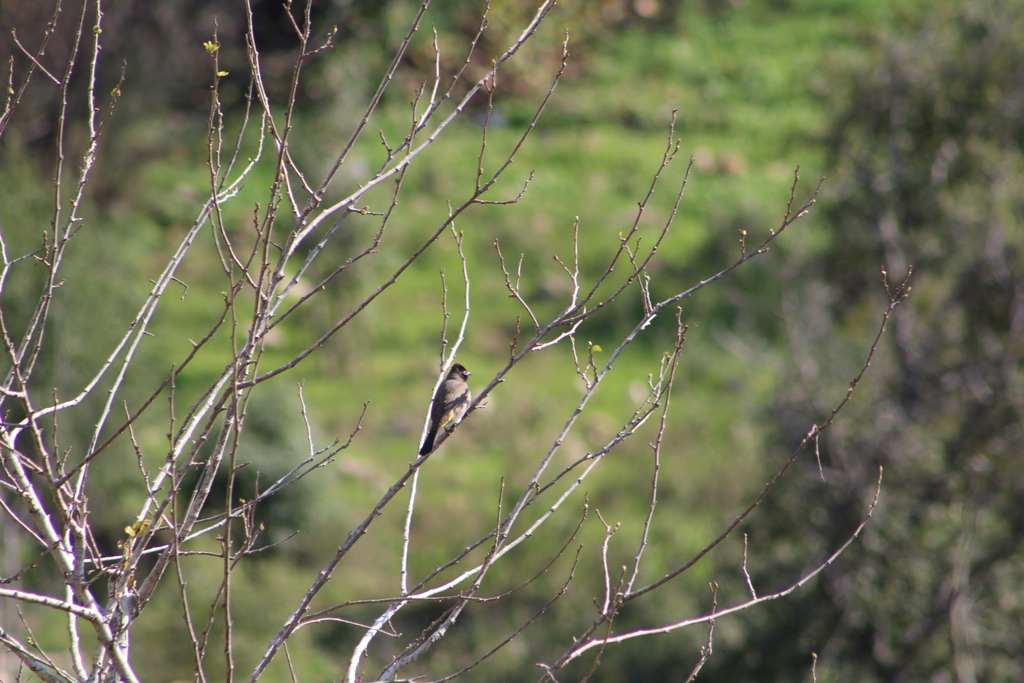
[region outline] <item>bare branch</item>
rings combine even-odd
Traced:
[[[826,559],[786,588],[767,595],[745,601],[724,609],[713,611],[703,616],[682,620],[656,628],[640,629],[613,636],[602,636],[587,639],[584,643],[574,647],[552,668],[556,670],[570,661],[577,658],[589,650],[642,637],[673,632],[689,626],[704,623],[709,623],[722,617],[749,609],[764,602],[785,597],[807,584],[838,558],[853,542],[867,524],[877,504],[881,486],[882,472],[880,467],[874,497],[865,516],[845,542]],[[625,597],[629,600],[637,594]]]

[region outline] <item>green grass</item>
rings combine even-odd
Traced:
[[[579,253],[586,290],[629,230],[665,150],[674,109],[680,156],[666,170],[641,223],[642,244],[648,247],[669,217],[690,157],[695,161],[677,217],[651,271],[657,295],[668,296],[714,273],[738,255],[737,229],[747,229],[751,245],[781,221],[797,164],[802,168],[801,199],[826,171],[822,139],[829,123],[826,101],[842,64],[864,58],[868,37],[900,12],[884,2],[751,2],[712,16],[693,9],[661,32],[629,28],[607,32],[598,44],[586,43],[514,165],[485,199],[511,200],[535,172],[524,198],[512,207],[474,207],[458,219],[470,271],[473,311],[461,357],[481,387],[505,362],[520,306],[508,297],[494,245],[497,239],[511,269],[523,256],[524,295],[542,318],[564,308],[570,281],[552,256],[571,263],[574,221],[579,220]],[[327,554],[413,458],[437,369],[441,319],[441,268],[448,284],[449,340],[453,340],[462,310],[461,264],[451,235],[444,235],[380,299],[294,372],[257,389],[263,400],[299,421],[295,398],[301,380],[318,446],[347,438],[365,404],[368,410],[357,438],[310,492],[310,530],[297,542],[310,566]],[[662,460],[662,513],[656,518],[648,579],[702,548],[763,482],[762,413],[780,377],[772,342],[779,325],[772,252],[739,274],[683,303],[683,320],[691,323]],[[428,571],[479,535],[495,514],[503,479],[506,509],[570,415],[582,391],[565,344],[524,361],[493,394],[489,408],[474,415],[423,469],[416,572]],[[481,127],[464,119],[419,158],[404,182],[404,193],[377,252],[330,285],[322,301],[283,325],[259,366],[265,372],[313,342],[368,294],[468,196],[481,147]],[[134,261],[151,278],[192,220],[209,184],[201,127],[187,128],[173,144],[145,129],[161,130],[161,118],[126,128],[128,139],[154,152],[120,177],[122,196],[100,213],[102,225],[148,255]],[[180,361],[223,310],[226,285],[208,229],[179,272],[189,294],[173,288],[159,311],[148,346],[161,373]],[[630,415],[636,395],[672,343],[672,312],[624,354],[552,469],[604,444]],[[650,426],[623,448],[577,493],[571,505],[581,510],[584,491],[609,523],[624,525],[615,553],[628,553],[645,514],[651,469]],[[331,192],[340,198],[382,158],[376,128],[398,141],[407,127],[408,95],[401,79]],[[488,131],[484,173],[494,170],[519,138],[543,90],[498,97],[495,123]],[[294,153],[304,168],[323,169],[344,138],[332,111],[299,112]],[[382,583],[381,554],[393,562],[392,534],[403,520],[389,510],[370,541],[383,547],[356,555],[334,599],[351,599],[349,586],[393,590]],[[625,305],[582,326],[577,340],[602,345],[601,363],[638,318],[639,302],[635,285],[624,294]],[[198,390],[225,367],[230,338],[224,332],[185,371],[175,392],[179,413],[195,402]],[[238,199],[224,207],[225,226],[243,242],[250,239],[253,209],[265,205],[270,168],[263,164],[246,183]],[[352,217],[319,275],[348,257],[376,229],[370,218]],[[140,440],[147,457],[158,462],[166,447],[167,424],[139,424]],[[699,566],[670,599],[690,605],[713,573],[713,563]],[[780,249],[811,248],[823,231],[812,216],[788,235]],[[264,576],[245,576],[256,588],[298,574],[267,564]],[[592,554],[603,533],[593,516],[583,533]],[[366,198],[375,210],[386,207],[388,187]],[[564,529],[543,538],[545,552],[564,541]],[[16,192],[4,213],[31,210]],[[573,596],[571,612],[591,599],[585,588]],[[5,164],[3,186],[22,172]],[[757,339],[743,348],[727,342],[745,335]],[[154,380],[147,374],[137,391],[151,390]],[[304,452],[282,452],[279,457],[300,460]],[[471,520],[465,528],[449,523],[452,518]],[[111,529],[119,527],[118,511],[111,511]],[[300,588],[277,596],[284,603]]]

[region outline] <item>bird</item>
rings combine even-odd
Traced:
[[[431,404],[429,431],[419,451],[419,456],[427,455],[433,451],[435,439],[440,429],[448,431],[461,421],[467,410],[471,401],[471,393],[466,380],[472,373],[459,363],[455,363],[451,368],[445,380],[438,389]]]

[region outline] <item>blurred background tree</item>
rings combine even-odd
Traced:
[[[878,465],[885,466],[885,495],[860,551],[841,559],[814,588],[751,617],[741,638],[710,665],[721,680],[807,680],[807,651],[819,652],[818,681],[1009,681],[1024,678],[1024,601],[1016,587],[1024,585],[1024,451],[1022,366],[1024,321],[1024,7],[1020,3],[976,2],[937,5],[914,21],[880,34],[874,56],[847,76],[830,102],[834,112],[828,142],[831,189],[823,210],[830,238],[820,251],[786,264],[789,340],[799,381],[783,387],[772,406],[781,445],[800,440],[807,420],[821,413],[820,397],[808,388],[843,381],[843,347],[866,334],[864,313],[878,304],[873,270],[881,266],[893,274],[914,268],[911,302],[897,319],[869,383],[872,396],[854,409],[856,416],[820,444],[828,486],[819,486],[817,465],[806,460],[801,476],[790,479],[748,531],[764,551],[754,563],[759,579],[769,585],[801,567],[789,549],[824,537],[832,544],[859,520]]]

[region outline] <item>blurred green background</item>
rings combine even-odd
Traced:
[[[800,200],[825,178],[818,205],[765,255],[681,304],[690,328],[675,392],[645,580],[654,580],[704,547],[740,512],[813,425],[825,419],[863,363],[885,306],[879,268],[895,283],[913,265],[912,296],[898,311],[853,402],[819,445],[825,481],[808,453],[748,523],[749,567],[759,594],[785,587],[839,546],[866,512],[880,464],[885,471],[880,507],[859,540],[817,580],[791,597],[719,621],[702,681],[808,681],[817,652],[816,681],[1011,681],[1024,679],[1024,528],[1020,353],[1024,337],[1021,220],[1024,210],[1024,3],[991,1],[566,0],[498,79],[483,166],[493,171],[515,143],[551,84],[568,29],[569,65],[536,129],[488,200],[512,199],[533,170],[529,191],[513,206],[475,206],[455,223],[464,234],[474,308],[461,360],[482,385],[504,364],[519,310],[504,288],[493,241],[512,262],[523,252],[524,293],[542,315],[564,308],[569,284],[551,255],[571,259],[573,221],[579,218],[581,271],[593,278],[632,221],[664,151],[674,110],[681,154],[694,160],[684,199],[651,273],[654,296],[667,297],[718,271],[738,256],[740,229],[754,245],[780,224],[798,164]],[[238,131],[247,83],[241,9],[232,2],[120,2],[106,8],[101,93],[127,73],[87,195],[85,229],[66,265],[67,287],[55,305],[40,386],[70,394],[99,367],[209,191],[206,139],[213,65],[203,46],[217,27],[227,131]],[[368,403],[360,434],[335,462],[275,499],[259,513],[271,543],[302,532],[243,567],[233,585],[238,669],[245,672],[324,561],[413,458],[438,360],[443,268],[450,312],[462,310],[462,285],[455,241],[448,235],[430,248],[378,301],[296,370],[255,391],[244,457],[253,462],[250,489],[288,471],[308,451],[296,385],[301,379],[318,446],[348,435]],[[495,513],[500,485],[518,493],[582,393],[567,348],[526,360],[423,469],[411,572],[421,576],[484,534]],[[335,0],[313,6],[318,37],[337,24],[336,47],[311,61],[302,82],[290,151],[316,184],[360,116],[419,3]],[[289,359],[360,302],[468,196],[477,164],[485,100],[477,98],[467,115],[412,167],[379,252],[330,284],[326,294],[279,329],[262,367]],[[11,256],[35,250],[53,214],[55,88],[29,92],[0,145],[0,224]],[[413,90],[433,74],[432,26],[448,71],[457,67],[479,21],[479,3],[434,2],[374,120],[331,190],[340,199],[384,160],[376,130],[393,142],[405,136]],[[189,286],[166,297],[127,392],[129,403],[147,396],[222,312],[225,280],[208,236],[177,275]],[[554,659],[594,617],[599,575],[580,572],[570,590],[540,622],[470,675],[471,680],[536,681],[535,661]],[[409,672],[435,678],[466,665],[535,612],[566,579],[565,557],[527,591],[503,602],[470,608],[445,642]],[[621,529],[612,544],[613,568],[631,557],[646,510],[651,472],[648,426],[586,481],[589,506]],[[593,402],[558,465],[603,445],[619,428],[674,335],[668,316],[627,351]],[[719,607],[746,598],[738,535],[670,586],[622,612],[616,630],[668,623],[709,609],[708,581],[720,583]],[[707,634],[703,627],[608,648],[593,681],[684,681]],[[169,581],[136,630],[132,659],[147,681],[192,680],[176,587]],[[402,513],[388,509],[316,604],[394,593]],[[141,500],[131,444],[118,442],[92,472],[90,507],[101,539],[112,549]],[[300,680],[338,680],[361,629],[338,622],[307,627],[290,644]],[[277,2],[253,4],[265,73],[274,96],[285,95],[296,43]],[[507,591],[540,569],[576,524],[574,517],[550,526],[494,573],[484,592]],[[467,74],[478,78],[534,13],[526,3],[494,0],[488,27]],[[274,167],[263,162],[225,211],[226,230],[245,241],[255,204],[265,204]],[[609,350],[637,322],[640,301],[589,320],[577,336]],[[0,301],[15,330],[38,293],[42,270],[21,262]],[[377,226],[371,217],[352,216],[307,285],[365,246]],[[42,2],[0,5],[0,25],[31,42],[53,11]],[[187,408],[225,362],[212,351],[193,361],[176,384],[174,403]],[[669,216],[686,158],[668,168],[641,226],[647,240]],[[65,442],[86,444],[99,402],[68,414],[60,426]],[[189,586],[212,599],[221,565],[213,559],[190,564]],[[140,423],[137,436],[151,465],[162,459],[167,424]],[[595,567],[603,531],[593,514],[583,529],[584,564]],[[423,605],[395,624],[408,635],[438,617],[444,605]],[[36,639],[60,644],[64,625],[39,619]],[[394,654],[381,644],[367,672]],[[369,620],[377,611],[355,607],[345,617]],[[71,146],[80,149],[87,133],[73,126]],[[376,192],[367,203],[382,209],[388,194]],[[583,677],[588,661],[560,680]]]

